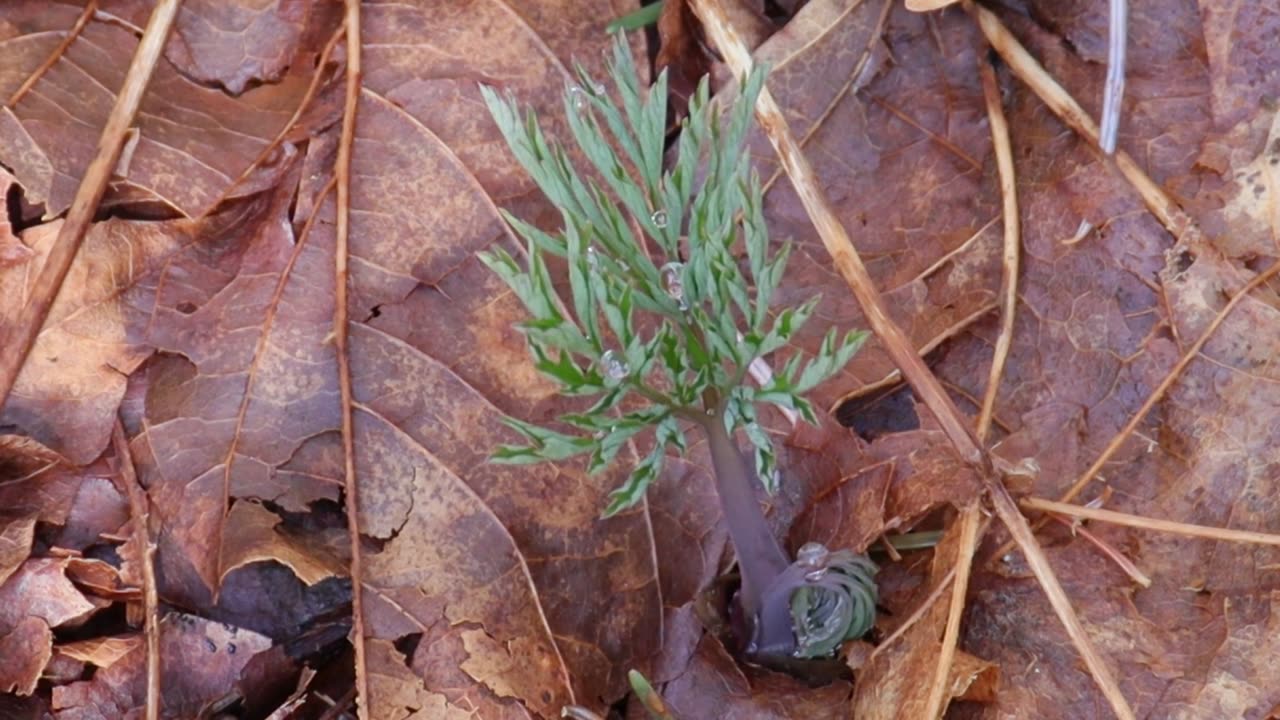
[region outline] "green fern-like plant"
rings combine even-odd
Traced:
[[[562,215],[563,229],[548,233],[508,213],[503,216],[528,245],[524,263],[498,248],[480,258],[506,282],[531,315],[521,326],[537,369],[557,383],[565,395],[595,398],[589,409],[559,417],[567,432],[508,418],[526,444],[499,446],[491,458],[498,463],[534,463],[587,455],[587,470],[594,474],[611,465],[624,445],[642,432],[654,432],[653,448],[610,495],[605,517],[634,507],[661,472],[666,453],[687,451],[686,430],[696,428],[707,437],[721,505],[742,570],[741,608],[753,627],[749,641],[757,654],[826,655],[855,629],[860,636],[874,617],[874,564],[846,553],[815,553],[791,563],[768,527],[753,490],[753,476],[770,492],[777,490],[776,452],[756,413],[759,403],[773,404],[817,422],[805,393],[841,369],[859,349],[867,334],[828,332],[811,359],[796,353],[761,386],[745,382],[752,363],[786,346],[816,310],[817,296],[798,307],[769,311],[787,262],[789,246],[771,254],[759,178],[752,172],[743,143],[765,75],[760,70],[743,79],[738,101],[723,110],[712,103],[705,78],[691,99],[670,166],[665,165],[667,96],[665,72],[649,89],[640,86],[628,46],[619,36],[610,64],[617,100],[581,68],[566,93],[564,109],[573,138],[592,173],[580,173],[565,148],[549,140],[533,113],[521,114],[514,99],[483,86],[484,100],[515,156]],[[548,262],[551,255],[567,264],[569,298],[557,296]],[[741,432],[753,447],[753,473],[732,438]]]

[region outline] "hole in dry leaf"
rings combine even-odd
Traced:
[[[921,423],[915,411],[911,389],[905,385],[896,385],[867,396],[849,400],[837,407],[836,418],[841,424],[853,429],[868,443],[878,437],[892,433],[918,429]]]
[[[1174,260],[1175,274],[1180,275],[1186,272],[1195,261],[1195,254],[1188,250],[1183,250],[1177,254]]]
[[[45,211],[44,204],[34,205],[29,203],[21,187],[15,183],[9,187],[5,199],[5,206],[7,218],[13,232],[17,233],[30,227],[40,224]]]
[[[180,313],[185,315],[189,315],[193,313],[197,310],[197,306],[193,303],[189,302],[182,302],[177,305],[175,309]]]
[[[406,665],[410,665],[415,652],[423,637],[423,633],[412,633],[396,639],[393,643],[394,647],[404,656]]]
[[[109,219],[114,219],[149,221],[163,221],[180,219],[184,216],[169,204],[157,201],[137,201],[118,204],[108,204],[112,201],[108,197],[94,214],[94,222],[102,222]]]
[[[1259,255],[1255,253],[1248,253],[1242,257],[1242,262],[1246,268],[1255,273],[1260,273],[1265,271],[1276,260],[1270,257]]]

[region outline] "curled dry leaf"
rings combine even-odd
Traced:
[[[0,585],[0,693],[11,692],[27,695],[33,692],[42,672],[52,656],[53,628],[77,625],[97,610],[98,606],[88,601],[66,577],[68,559],[33,558],[27,560]]]
[[[28,515],[4,521],[0,525],[0,586],[12,575],[30,555],[36,520],[35,516]]]

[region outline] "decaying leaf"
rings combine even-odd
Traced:
[[[917,593],[915,605],[896,609],[894,614],[913,623],[895,638],[897,627],[883,646],[876,649],[869,662],[856,668],[856,682],[851,705],[851,716],[870,720],[925,717],[930,693],[937,673],[937,660],[947,619],[950,592],[949,572],[957,561],[960,527],[957,521],[936,547],[925,585]],[[991,700],[998,675],[997,666],[961,651],[952,665],[943,707],[954,698]],[[921,603],[930,603],[916,619]],[[946,588],[941,593],[935,592],[941,583]]]
[[[238,176],[288,120],[309,80],[304,69],[277,82],[256,87],[234,98],[185,77],[172,66],[161,62],[145,96],[136,123],[139,135],[126,178],[122,178],[105,202],[146,202],[165,207],[168,211],[194,217],[204,213],[227,185]],[[133,27],[104,19],[88,23],[80,38],[68,48],[63,62],[55,63],[41,79],[38,92],[28,94],[16,107],[0,110],[0,152],[32,204],[44,206],[46,218],[66,211],[80,178],[93,155],[97,138],[138,42]],[[5,5],[3,21],[23,31],[4,39],[0,49],[6,60],[0,72],[0,95],[7,97],[56,49],[62,33],[73,25],[80,10],[72,5],[26,0]],[[278,161],[239,186],[236,197],[257,193],[277,180]]]
[[[136,717],[143,707],[145,644],[118,619],[136,620],[144,551],[108,439],[118,417],[127,429],[165,602],[205,616],[169,613],[161,624],[165,713],[189,718],[240,692],[250,715],[289,695],[305,649],[338,669],[314,679],[338,698],[351,686],[348,655],[332,660],[351,622],[338,361],[333,339],[337,194],[325,191],[333,175],[345,50],[317,69],[316,56],[339,27],[342,3],[317,0],[186,0],[101,207],[0,418],[0,693],[0,716]],[[593,478],[576,465],[513,467],[486,463],[507,415],[542,424],[572,407],[527,361],[518,304],[474,256],[497,246],[518,253],[497,208],[550,228],[557,214],[511,157],[480,102],[480,82],[514,94],[556,138],[567,137],[562,98],[576,61],[603,80],[604,24],[635,7],[634,1],[430,2],[361,3],[362,74],[351,175],[349,336],[362,569],[365,703],[372,717],[554,717],[570,702],[602,712],[626,693],[625,671],[642,669],[680,718],[917,717],[933,678],[948,592],[887,647],[862,647],[854,676],[817,687],[741,664],[717,640],[704,593],[732,565],[702,446],[669,463],[642,506],[602,522],[603,499],[629,468]],[[1279,16],[1267,2],[1189,4],[1156,0],[1129,7],[1129,64],[1119,144],[1195,222],[1176,234],[1153,219],[1115,166],[1065,127],[1022,81],[999,69],[1015,152],[1023,252],[1012,351],[997,392],[991,451],[1015,492],[1054,497],[1091,463],[1229,300],[1280,258]],[[892,313],[965,411],[987,391],[1002,268],[998,182],[977,68],[989,52],[968,14],[941,1],[730,2],[784,112]],[[1277,551],[1091,524],[1089,530],[1154,578],[1138,589],[1092,545],[1052,523],[1038,535],[1088,631],[1140,717],[1268,717],[1280,704]],[[1270,282],[1243,299],[1085,493],[1113,509],[1206,525],[1279,532],[1280,286]],[[813,398],[853,427],[793,428],[779,416],[766,421],[783,452],[783,490],[760,501],[791,550],[810,540],[862,550],[887,531],[937,527],[943,508],[976,500],[981,484],[898,382],[887,354],[873,343]],[[94,150],[154,2],[103,0],[78,37],[18,103],[0,109],[0,338],[14,329]],[[1103,717],[1109,712],[1017,552],[993,558],[996,533],[977,555],[949,696],[982,700],[951,711],[966,717]],[[762,133],[750,150],[764,182],[771,235],[796,247],[778,304],[824,298],[796,347],[811,352],[827,329],[866,326]],[[1096,116],[1108,57],[1106,3],[999,3],[999,16],[1059,82]],[[75,3],[15,0],[0,7],[0,98],[6,98],[55,50],[82,11]],[[949,539],[931,557],[914,553],[885,573],[880,630],[891,632],[934,591],[955,562]],[[714,65],[686,2],[666,1],[657,61],[691,80]],[[322,83],[304,119],[260,167],[248,167],[294,113],[317,72]]]
[[[164,695],[161,707],[168,716],[189,717],[198,715],[213,701],[221,699],[239,676],[242,669],[254,656],[270,647],[270,641],[259,634],[176,612],[161,621],[161,651],[165,659],[161,680]],[[138,644],[124,655],[94,674],[93,679],[53,688],[53,708],[68,717],[124,717],[141,706],[145,693],[145,645]]]

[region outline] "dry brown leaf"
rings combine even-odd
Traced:
[[[698,645],[697,650],[685,671],[661,691],[674,716],[683,720],[699,720],[717,718],[728,720],[780,720],[794,718],[809,718],[815,720],[834,720],[847,717],[848,700],[851,689],[848,682],[838,681],[816,688],[810,687],[792,677],[755,668],[742,669],[719,642],[707,634]],[[635,712],[628,717],[640,717],[643,713]]]
[[[936,46],[923,17],[906,12],[888,0],[823,0],[808,3],[787,26],[756,50],[755,59],[772,67],[769,85],[824,186],[840,221],[848,228],[894,319],[921,351],[932,349],[993,309],[999,282],[1000,230],[997,188],[985,168],[991,153],[982,94],[974,63],[982,52],[979,35],[962,16],[943,16]],[[829,327],[866,328],[842,278],[836,273],[787,179],[780,176],[765,198],[772,236],[797,245],[777,302],[794,306],[820,291],[824,297],[813,321],[795,337],[795,345],[813,351]],[[844,371],[814,392],[815,404],[832,409],[840,400],[885,382],[896,370],[874,338]],[[750,142],[760,172],[768,181],[781,172],[773,151],[762,132]],[[891,62],[881,37],[890,38]],[[909,51],[900,51],[904,42],[914,43]]]
[[[250,563],[262,561],[275,561],[289,567],[298,578],[308,585],[346,573],[345,564],[314,547],[308,547],[306,542],[282,534],[275,527],[281,523],[281,518],[257,503],[239,500],[233,506],[225,522],[232,530],[224,546],[224,569],[219,583],[232,571]]]
[[[877,650],[870,662],[856,667],[856,682],[851,705],[852,716],[863,720],[895,719],[910,720],[926,717],[929,697],[937,671],[937,661],[947,620],[951,584],[949,570],[956,565],[961,523],[954,521],[935,550],[926,585],[916,595],[911,605],[893,609],[895,617],[912,619],[925,601],[930,604],[909,628]],[[954,698],[962,697],[977,684],[974,696],[989,700],[998,673],[995,665],[963,652],[958,652],[951,669],[943,707]],[[936,592],[940,584],[946,584],[942,592]],[[897,628],[890,634],[897,635]]]
[[[69,509],[62,531],[57,534],[54,544],[62,548],[81,550],[100,542],[103,536],[117,534],[129,519],[128,502],[109,478],[89,476],[79,486]]]
[[[98,606],[88,601],[68,580],[66,574],[69,559],[32,558],[27,560],[0,585],[0,693],[15,692],[24,695],[31,694],[52,656],[53,628],[78,625],[97,610]]]
[[[0,633],[0,693],[16,693],[20,695],[29,695],[33,693],[44,669],[52,656],[52,630],[46,622],[37,617],[25,617]]]
[[[14,233],[8,212],[0,221],[0,269],[23,264],[30,260],[34,254]],[[7,196],[17,185],[13,176],[0,167],[0,190]]]
[[[103,668],[111,667],[119,660],[143,645],[144,639],[140,633],[130,635],[93,638],[58,645],[55,649],[56,653]]]
[[[189,0],[184,2],[166,51],[166,58],[196,81],[204,83],[217,82],[234,95],[239,95],[251,84],[279,82],[298,51],[314,1],[309,0]]]
[[[70,559],[33,558],[26,561],[0,588],[0,627],[13,627],[29,616],[39,618],[50,627],[73,626],[83,621],[98,608],[87,600],[72,584],[67,577],[67,569]]]
[[[680,717],[819,717],[848,708],[848,684],[817,689],[739,669],[694,616],[695,599],[730,561],[701,446],[670,466],[640,510],[598,522],[602,497],[625,470],[594,480],[572,466],[510,469],[484,463],[506,413],[541,422],[567,407],[532,370],[514,323],[524,314],[473,254],[508,240],[497,207],[550,226],[555,215],[511,158],[478,102],[477,81],[514,91],[564,137],[559,98],[574,59],[601,73],[602,24],[634,3],[365,4],[364,67],[352,192],[351,332],[357,472],[360,484],[370,703],[376,717],[551,716],[570,700],[599,709],[624,694],[623,671],[638,666],[664,687]],[[0,421],[34,438],[24,449],[0,442],[0,538],[12,576],[0,589],[0,643],[30,652],[0,655],[0,683],[29,691],[43,669],[60,682],[79,673],[79,657],[50,654],[51,624],[76,625],[98,608],[65,577],[108,597],[127,597],[140,553],[131,540],[120,573],[99,559],[28,559],[33,538],[85,552],[120,530],[124,509],[99,458],[121,407],[152,513],[166,598],[281,638],[348,600],[330,553],[342,470],[333,346],[333,197],[322,198],[333,155],[333,84],[289,142],[308,143],[299,165],[289,143],[214,217],[199,223],[144,219],[204,212],[291,115],[315,65],[309,60],[334,27],[335,2],[189,2],[139,118],[136,141],[104,206],[126,215],[97,223]],[[1131,63],[1121,142],[1204,228],[1174,243],[1119,178],[1019,85],[1004,78],[1018,161],[1025,257],[1014,346],[996,404],[1000,461],[1032,473],[1009,481],[1019,490],[1050,496],[1081,472],[1232,294],[1279,255],[1280,120],[1274,37],[1280,22],[1264,3],[1191,6],[1163,0],[1131,9]],[[899,322],[963,403],[985,391],[1000,273],[996,183],[976,66],[986,52],[969,18],[954,9],[921,17],[888,0],[812,0],[756,50],[775,70],[769,82]],[[1055,568],[1140,715],[1261,716],[1280,704],[1273,642],[1277,552],[1093,527],[1157,580],[1136,591],[1089,546],[1056,529],[1042,534]],[[1274,286],[1244,301],[1105,472],[1114,508],[1203,524],[1276,531],[1276,328],[1280,305]],[[843,412],[864,437],[830,427],[788,438],[784,492],[768,502],[779,534],[855,547],[975,494],[977,485],[905,395],[875,393],[892,380],[887,356],[874,344],[814,398],[828,408],[854,395],[877,396]],[[65,210],[134,47],[147,2],[103,0],[104,12],[14,110],[0,110],[0,159],[21,184],[0,173],[10,211],[0,223],[0,292],[23,298],[58,221],[36,224]],[[1106,709],[1016,556],[977,565],[963,647],[1001,665],[998,682],[961,652],[953,669],[995,702],[968,715],[1093,717]],[[1087,108],[1097,108],[1107,51],[1104,5],[1014,4],[1002,17]],[[770,185],[767,214],[776,238],[797,243],[781,303],[825,296],[799,347],[810,348],[827,328],[863,325],[784,178]],[[0,8],[0,92],[12,91],[62,38],[79,8],[28,0]],[[930,682],[939,619],[931,614],[875,661],[911,669],[878,683],[879,664],[861,670],[866,715],[910,715],[905,697]],[[190,713],[248,673],[243,656],[196,664],[202,629],[165,647],[191,677],[165,675],[172,709]],[[56,694],[62,710],[120,716],[139,708],[139,652]],[[881,576],[895,611],[917,575],[892,569]],[[693,68],[688,24],[665,38]],[[757,137],[753,149],[766,180],[776,173],[773,152]],[[1066,245],[1084,219],[1101,229]],[[5,303],[0,322],[12,325],[21,303]]]
[[[165,617],[160,624],[163,662],[161,684],[163,691],[162,712],[168,717],[195,717],[212,701],[222,698],[234,684],[243,668],[256,655],[272,646],[268,639],[255,633],[188,615],[174,613]],[[53,691],[53,706],[60,716],[94,718],[128,717],[142,708],[144,695],[145,645],[140,643],[129,652],[95,674],[91,680],[55,687]]]
[[[89,558],[69,557],[66,569],[68,578],[79,587],[84,589],[94,596],[114,600],[139,601],[143,595],[140,587],[128,585],[122,577],[120,570],[105,561]]]
[[[0,586],[28,559],[31,552],[36,516],[28,515],[4,521],[0,531]]]
[[[1275,197],[1267,176],[1276,111],[1259,98],[1280,93],[1276,79],[1266,80],[1257,58],[1274,55],[1275,18],[1252,7],[1238,16],[1156,2],[1131,8],[1127,97],[1120,144],[1141,159],[1152,176],[1181,199],[1206,231],[1204,240],[1191,233],[1178,244],[1146,214],[1116,174],[1015,85],[1008,106],[1018,160],[1026,262],[1014,346],[996,410],[1013,432],[1002,447],[1008,460],[1032,459],[1041,471],[1024,488],[1050,497],[1066,486],[1091,462],[1232,294],[1276,257]],[[1150,589],[1138,589],[1088,544],[1056,528],[1043,533],[1051,561],[1097,644],[1121,677],[1121,688],[1140,716],[1258,717],[1276,706],[1277,668],[1247,660],[1268,651],[1252,647],[1276,587],[1274,549],[1184,539],[1092,524],[1091,532],[1123,552],[1155,580]],[[1275,532],[1276,448],[1269,428],[1277,406],[1274,333],[1263,332],[1280,320],[1276,288],[1263,287],[1243,301],[1101,475],[1115,492],[1109,508],[1186,522]],[[1107,712],[1056,624],[1045,622],[1048,609],[1035,585],[1022,578],[1017,554],[977,566],[964,647],[1003,666],[997,702],[984,716],[1064,715],[1083,717]],[[1035,9],[1036,25],[1012,13],[1002,17],[1085,107],[1098,107],[1106,47],[1106,8],[1101,5],[1077,12],[1046,2]],[[994,328],[984,323],[950,349],[938,368],[966,392],[981,391]],[[1067,246],[1082,218],[1101,229]]]
[[[291,115],[309,80],[302,71],[247,91],[236,99],[187,79],[166,63],[159,64],[135,122],[140,136],[126,178],[121,178],[105,200],[107,204],[143,201],[192,217],[201,214],[249,164]],[[130,27],[104,18],[90,22],[60,61],[41,78],[37,92],[30,93],[14,108],[0,110],[0,154],[22,185],[29,203],[45,205],[46,218],[64,212],[92,155],[99,134],[138,42]],[[79,8],[36,0],[6,3],[0,20],[23,31],[2,41],[0,49],[6,60],[0,70],[0,96],[7,97],[57,47],[63,33],[74,24]],[[279,179],[269,167],[238,187],[237,197],[257,192]]]
[[[67,287],[76,291],[60,293],[0,416],[0,421],[17,425],[76,465],[86,465],[98,457],[106,446],[115,409],[123,396],[126,375],[137,367],[149,352],[143,339],[146,299],[152,288],[136,281],[151,276],[184,246],[183,236],[163,226],[108,221],[93,226],[67,279]],[[58,232],[60,220],[26,230],[21,237],[36,253],[36,257],[20,266],[0,270],[0,293],[17,300],[0,311],[0,327],[12,327]]]

